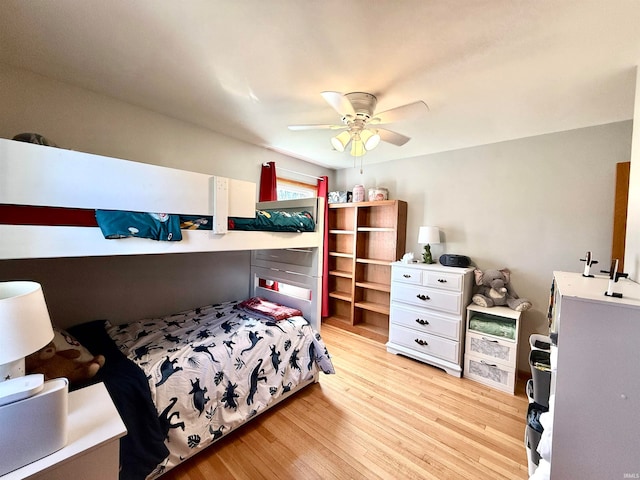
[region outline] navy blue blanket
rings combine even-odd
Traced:
[[[111,396],[128,432],[120,441],[120,453],[121,465],[120,480],[143,480],[168,456],[169,452],[164,443],[164,436],[155,406],[152,401],[147,379],[143,371],[134,363],[123,355],[106,331],[103,320],[98,320],[68,328],[69,332],[95,355],[101,354],[105,356],[105,364],[90,383],[103,382]],[[87,384],[75,387],[79,388]]]

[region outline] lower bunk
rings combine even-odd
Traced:
[[[160,476],[290,395],[317,380],[320,372],[331,374],[334,370],[329,354],[319,334],[298,310],[276,304],[258,296],[245,301],[234,301],[209,305],[160,318],[142,320],[122,325],[112,325],[107,320],[97,320],[72,327],[67,330],[94,355],[104,355],[106,361],[92,382],[103,381],[129,431],[121,441],[121,480],[151,479]]]

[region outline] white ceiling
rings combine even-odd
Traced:
[[[640,61],[640,1],[636,0],[315,0],[54,0],[1,0],[0,5],[0,62],[10,64],[297,157],[333,168],[352,167],[351,156],[331,150],[329,130],[291,132],[288,124],[337,123],[340,116],[320,97],[320,91],[365,91],[378,96],[378,112],[418,100],[426,101],[431,111],[422,117],[392,124],[389,128],[412,138],[403,148],[384,143],[365,157],[365,162],[380,162],[633,118],[636,64]]]

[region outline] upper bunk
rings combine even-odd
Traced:
[[[143,238],[106,239],[98,226],[83,226],[36,222],[0,222],[0,259],[16,259],[209,252],[271,249],[322,248],[324,223],[322,199],[315,198],[288,201],[256,203],[256,187],[255,183],[57,148],[4,139],[0,139],[0,206],[6,210],[24,207],[45,207],[45,216],[69,209],[93,212],[97,210],[164,213],[211,217],[213,226],[211,230],[181,230],[182,241],[160,241]],[[257,210],[266,209],[294,212],[305,211],[312,214],[316,230],[309,232],[238,231],[227,229],[229,217],[254,218]]]

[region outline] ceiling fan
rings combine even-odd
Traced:
[[[327,91],[320,93],[330,106],[340,114],[342,121],[341,125],[324,124],[300,125],[291,125],[287,128],[295,131],[317,129],[344,130],[330,140],[336,150],[342,152],[351,144],[350,154],[355,157],[361,156],[376,147],[381,140],[399,146],[406,144],[411,138],[399,133],[378,126],[417,116],[428,111],[428,107],[424,101],[418,101],[390,109],[379,113],[375,113],[377,99],[374,95],[363,92],[355,92],[344,94],[332,91]]]

